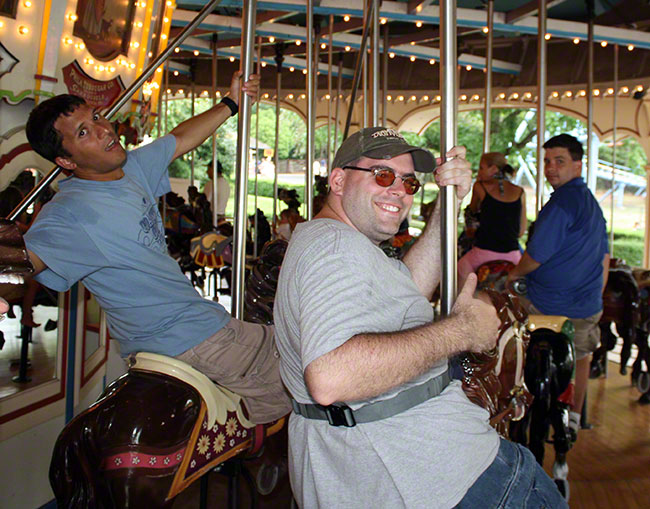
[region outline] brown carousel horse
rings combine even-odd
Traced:
[[[50,466],[50,480],[58,505],[67,508],[114,508],[171,507],[174,497],[193,482],[211,470],[246,452],[258,452],[265,438],[283,429],[285,418],[261,426],[251,423],[239,396],[215,384],[203,374],[186,364],[170,357],[147,353],[140,353],[130,358],[129,372],[111,383],[96,402],[66,425],[56,441]],[[33,272],[20,232],[13,223],[0,219],[0,276],[5,280],[19,280],[19,276]],[[254,499],[253,480],[244,468],[231,469],[248,481]],[[229,491],[230,506],[236,506],[236,493]],[[231,475],[231,484],[235,489],[238,477]]]
[[[616,346],[618,337],[612,332],[611,324],[615,324],[616,330],[622,341],[620,372],[626,375],[628,361],[631,355],[632,346],[636,345],[638,349],[637,357],[633,364],[631,376],[632,382],[643,393],[639,401],[643,403],[650,403],[650,350],[648,344],[648,336],[650,332],[650,271],[630,268],[621,259],[611,259],[608,280],[603,296],[603,314],[600,321],[601,335],[601,345],[594,353],[591,364],[590,377],[596,378],[606,373],[606,354]],[[642,369],[645,362],[645,370]]]
[[[507,430],[511,439],[527,446],[535,456],[539,463],[543,464],[545,446],[551,425],[554,431],[553,440],[555,454],[553,477],[559,489],[568,501],[569,497],[567,454],[572,445],[568,427],[568,414],[573,395],[572,381],[575,365],[575,354],[573,342],[573,324],[564,317],[537,315],[528,315],[516,297],[504,291],[507,274],[514,266],[511,262],[498,260],[483,264],[477,271],[479,288],[487,289],[502,321],[498,343],[499,351],[503,351],[503,363],[511,363],[504,375],[495,369],[486,377],[484,371],[494,361],[492,352],[480,353],[474,362],[483,362],[484,369],[474,373],[475,378],[471,385],[463,378],[463,386],[478,386],[478,390],[466,390],[471,400],[490,410],[493,422],[499,408],[508,415],[514,415]],[[503,332],[509,322],[525,329],[516,341],[512,339],[504,344],[504,337],[517,334]],[[502,383],[511,388],[511,393],[499,391],[498,387],[487,389],[494,381],[494,374],[498,375]],[[475,395],[486,393],[500,396],[482,404]],[[504,315],[504,307],[499,299],[511,299],[513,303]],[[515,290],[521,294],[525,293],[524,284],[515,285]],[[524,355],[520,352],[523,346]]]

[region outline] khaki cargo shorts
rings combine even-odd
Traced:
[[[576,354],[576,360],[582,359],[593,353],[597,349],[600,344],[601,334],[599,324],[600,319],[602,315],[602,310],[597,313],[584,319],[576,318],[569,318],[574,325],[575,330],[574,339],[574,343]],[[536,314],[545,315],[535,307],[529,299],[520,296],[519,299],[528,310],[529,314]]]
[[[289,413],[292,409],[288,395],[281,380],[279,369],[279,353],[275,344],[273,327],[245,322],[232,318],[230,322],[215,334],[193,348],[177,356],[178,359],[189,364],[219,384],[242,397],[249,413],[250,420],[257,424],[273,421]]]

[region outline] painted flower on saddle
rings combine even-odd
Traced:
[[[226,434],[230,437],[234,436],[237,430],[238,426],[238,424],[236,418],[232,417],[227,421],[226,426]]]
[[[199,454],[204,455],[208,450],[210,446],[210,438],[206,435],[202,435],[199,439],[197,443],[197,450]]]
[[[225,445],[226,440],[224,435],[223,433],[219,433],[216,437],[214,441],[213,448],[214,452],[218,454],[222,451]]]

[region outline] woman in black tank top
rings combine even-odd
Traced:
[[[477,180],[473,188],[470,206],[471,211],[478,215],[480,224],[476,231],[467,228],[467,235],[475,237],[474,247],[458,261],[459,278],[461,286],[468,274],[475,271],[483,263],[494,260],[508,260],[516,265],[521,257],[518,239],[525,232],[527,224],[524,188],[514,185],[506,179],[514,173],[514,169],[507,163],[504,155],[498,152],[484,153],[481,158]]]

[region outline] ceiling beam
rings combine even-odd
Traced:
[[[508,24],[514,23],[519,20],[528,17],[537,15],[539,6],[539,0],[532,0],[521,6],[506,12],[505,15],[505,22]],[[567,0],[546,0],[547,4],[546,6],[547,10],[557,5],[562,3]]]

